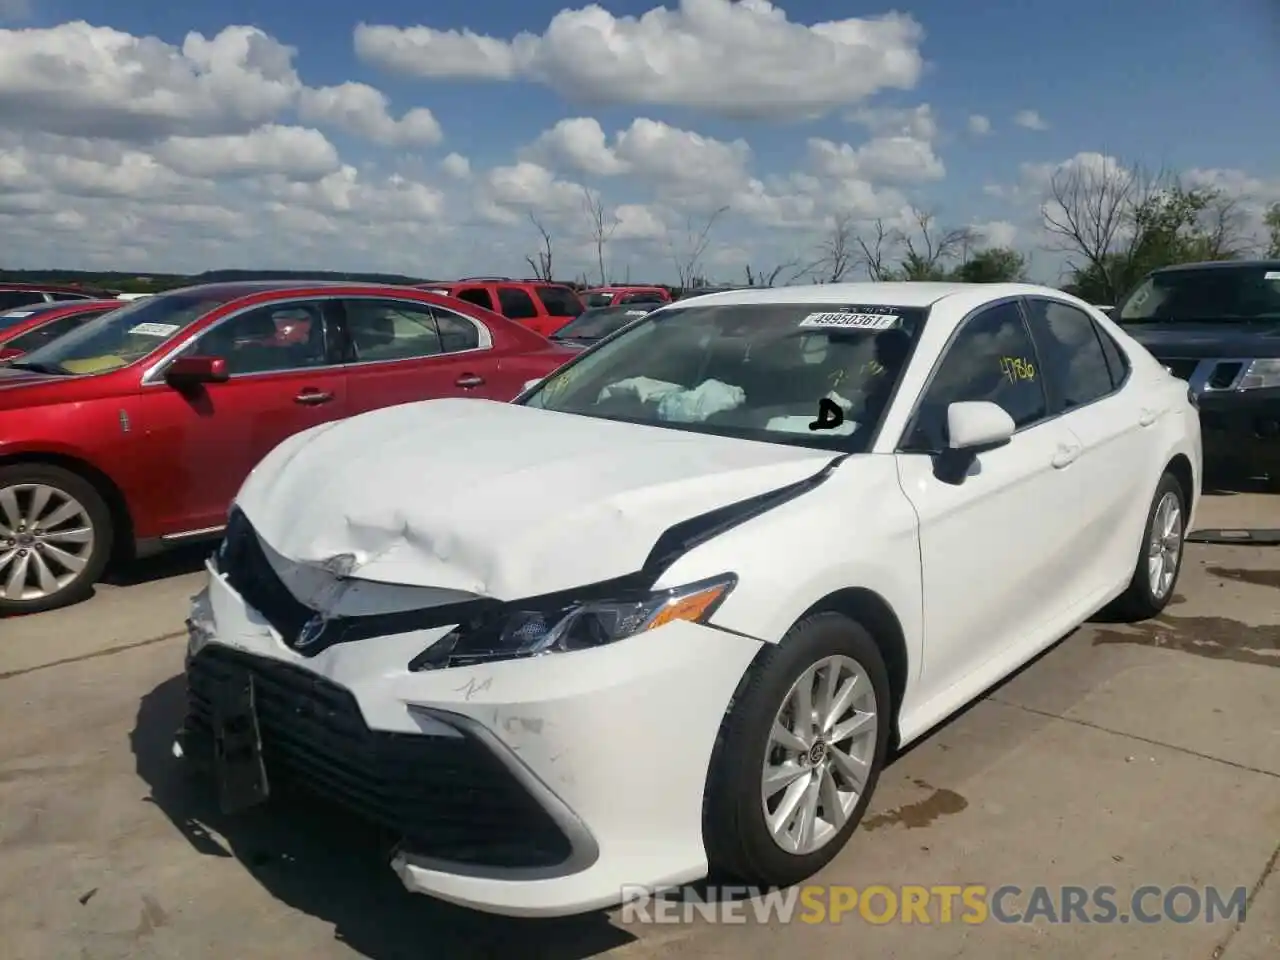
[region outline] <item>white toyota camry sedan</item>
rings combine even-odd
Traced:
[[[836,856],[864,814],[885,760],[1107,605],[1136,618],[1155,616],[1171,599],[1199,492],[1201,448],[1197,410],[1186,386],[1092,306],[1038,285],[832,284],[725,292],[667,305],[600,342],[509,404],[455,398],[403,405],[316,427],[282,443],[246,480],[189,620],[189,712],[174,752],[209,770],[228,814],[263,801],[287,781],[329,798],[400,837],[392,865],[409,889],[494,913],[564,915],[617,904],[625,889],[674,887],[714,872],[752,885],[791,885]]]

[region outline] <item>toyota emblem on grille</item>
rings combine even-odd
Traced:
[[[319,614],[309,619],[301,628],[293,644],[295,649],[304,649],[310,647],[320,640],[323,635],[326,625],[325,619]]]

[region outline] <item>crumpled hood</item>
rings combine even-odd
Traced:
[[[835,455],[824,451],[596,419],[483,400],[445,399],[395,406],[310,430],[281,444],[251,473],[236,501],[264,541],[290,562],[326,566],[358,579],[442,589],[508,601],[595,583],[639,570],[661,534],[676,522],[815,476]]]

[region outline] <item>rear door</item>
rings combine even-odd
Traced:
[[[470,396],[489,397],[492,390],[493,341],[485,325],[465,315],[423,302],[390,298],[349,298],[342,302],[345,329],[350,351],[348,358],[348,401],[351,415],[403,403],[446,397]]]
[[[1132,566],[1159,472],[1156,425],[1162,411],[1146,408],[1151,404],[1137,384],[1130,384],[1122,352],[1086,312],[1066,302],[1031,296],[1023,302],[1054,412],[1060,415],[1074,436],[1079,449],[1067,500],[1058,507],[1078,518],[1064,547],[1067,555],[1075,557],[1076,592],[1085,595],[1108,586]]]
[[[508,284],[497,285],[496,290],[501,314],[544,336],[549,336],[548,327],[555,327],[557,322],[552,320],[539,310],[537,303],[524,287]]]
[[[583,302],[574,291],[567,287],[555,285],[541,285],[532,289],[547,316],[544,327],[538,331],[545,336],[549,336],[565,326],[584,311]]]
[[[181,355],[222,357],[227,361],[228,381],[179,390],[160,380],[143,385],[137,429],[144,430],[148,459],[156,468],[154,496],[163,530],[169,535],[221,527],[228,508],[245,477],[268,452],[291,435],[346,415],[346,376],[332,331],[330,300],[286,300],[250,308],[215,321]],[[299,341],[279,336],[282,326],[297,325],[305,312],[308,337]]]

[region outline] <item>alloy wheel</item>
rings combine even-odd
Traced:
[[[1183,544],[1183,525],[1181,501],[1175,492],[1168,491],[1161,498],[1154,513],[1148,547],[1148,582],[1153,598],[1162,601],[1171,589],[1176,575]]]
[[[57,487],[42,483],[19,483],[0,488],[0,599],[8,601],[38,601],[62,591],[80,576],[91,558],[95,543],[94,525],[87,509],[78,499]]]
[[[801,856],[818,851],[840,833],[863,795],[875,755],[878,723],[877,703],[872,682],[861,664],[847,656],[829,656],[810,665],[793,684],[775,717],[767,745],[761,783],[761,800],[767,827],[776,844],[788,853]]]

